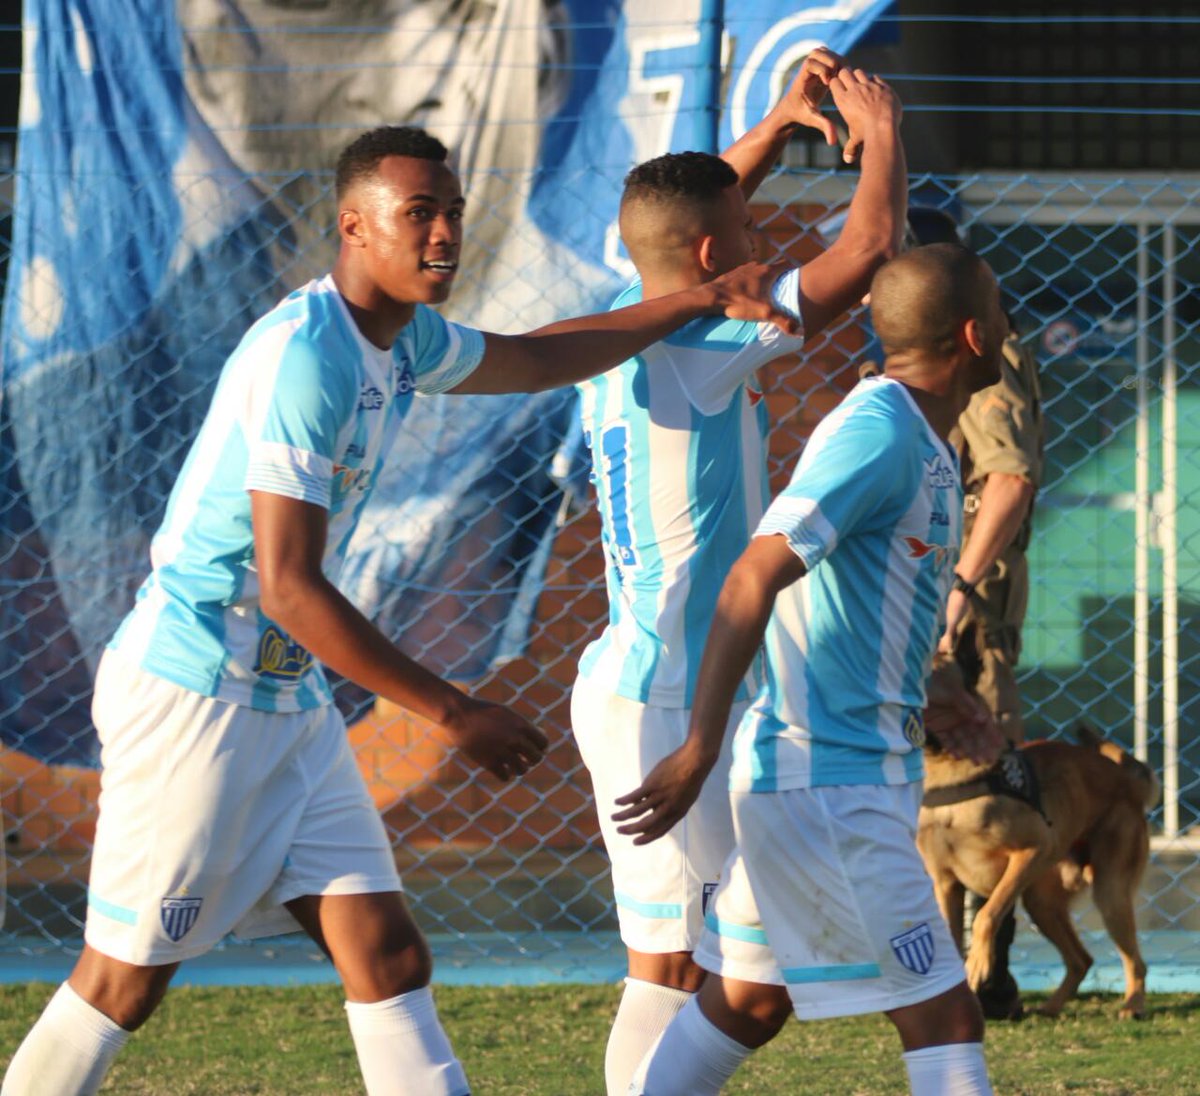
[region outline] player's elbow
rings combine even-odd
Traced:
[[[307,603],[309,582],[289,571],[265,571],[260,573],[259,605],[263,614],[269,619],[291,635],[295,635],[297,623],[303,619],[303,606]]]

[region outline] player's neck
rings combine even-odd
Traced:
[[[885,375],[904,385],[935,433],[944,440],[948,437],[969,400],[969,395],[963,391],[960,374],[952,362],[939,363],[896,353],[888,357],[885,363]]]
[[[654,299],[701,286],[707,279],[693,270],[679,271],[639,271],[642,282],[642,300]]]
[[[415,312],[415,304],[395,301],[372,283],[360,277],[339,262],[332,272],[333,281],[360,333],[373,345],[384,350],[390,349],[401,331],[412,319]]]

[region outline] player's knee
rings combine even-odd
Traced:
[[[984,1016],[978,1000],[964,981],[946,992],[918,1004],[890,1011],[886,1014],[896,1027],[906,1051],[944,1044],[981,1042],[984,1035]]]
[[[70,980],[71,986],[80,997],[118,1026],[129,1032],[135,1031],[147,1021],[164,998],[175,966],[169,968],[130,968],[126,970],[92,965],[81,969],[78,965]]]
[[[424,939],[419,935],[413,937],[386,937],[356,951],[350,956],[343,955],[338,967],[348,996],[351,1000],[371,1002],[385,1000],[430,985],[433,966],[432,955]]]

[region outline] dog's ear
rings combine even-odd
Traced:
[[[1074,733],[1076,739],[1081,745],[1098,750],[1103,741],[1102,737],[1091,726],[1082,723],[1076,727]]]

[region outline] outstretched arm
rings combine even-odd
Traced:
[[[252,522],[263,613],[320,661],[343,676],[444,728],[449,742],[461,749],[471,760],[503,780],[523,773],[540,759],[547,745],[546,736],[517,714],[501,706],[474,700],[403,654],[327,580],[321,567],[327,532],[327,512],[319,505],[261,491],[251,491]]]
[[[618,832],[635,836],[634,844],[647,844],[667,833],[691,808],[718,757],[734,699],[761,643],[777,594],[803,576],[806,568],[782,535],[756,536],[731,570],[722,588],[700,666],[688,736],[683,745],[657,765],[638,788],[615,801],[624,808],[611,817],[621,823]]]
[[[806,338],[811,338],[831,321],[858,303],[867,292],[875,270],[898,252],[904,229],[907,206],[907,180],[905,156],[899,133],[902,110],[899,100],[885,82],[858,69],[843,68],[829,85],[833,99],[849,129],[847,157],[861,147],[861,174],[840,236],[830,248],[801,268],[800,308]]]
[[[837,135],[832,118],[820,113],[818,108],[831,82],[842,66],[842,58],[824,47],[817,47],[805,59],[800,70],[785,94],[764,118],[720,155],[738,172],[741,189],[748,201],[778,159],[791,136],[799,126],[808,126],[821,132],[830,146],[837,144]]]
[[[480,366],[452,391],[461,394],[486,394],[537,391],[577,383],[615,366],[690,321],[702,315],[722,314],[731,318],[773,323],[789,334],[796,332],[796,320],[771,304],[771,290],[778,279],[788,268],[788,264],[748,263],[708,283],[609,312],[560,321],[523,335],[507,336],[485,332],[485,351]]]

